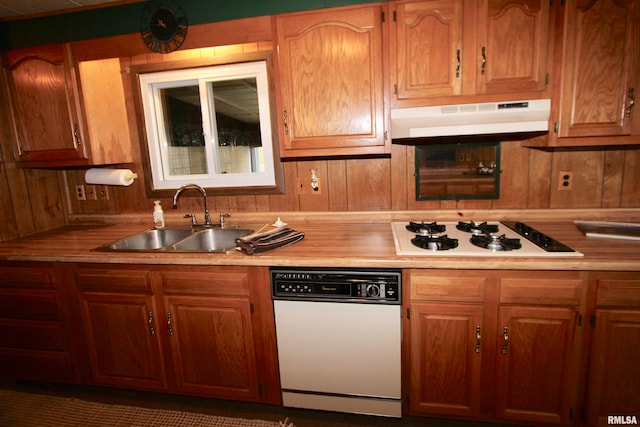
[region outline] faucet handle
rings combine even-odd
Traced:
[[[231,216],[229,213],[220,213],[219,219],[220,227],[223,228],[225,223],[225,218],[227,218]]]
[[[191,218],[191,224],[192,226],[196,226],[197,224],[196,215],[192,213],[184,215],[184,218]]]

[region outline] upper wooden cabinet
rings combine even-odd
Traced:
[[[14,156],[17,162],[26,167],[49,167],[123,163],[132,162],[124,92],[118,59],[110,59],[75,63],[70,45],[61,44],[9,51],[3,59],[7,72],[15,130],[13,145]]]
[[[392,98],[395,107],[406,107],[422,105],[463,102],[458,97],[465,95],[471,96],[500,94],[500,100],[511,98],[540,98],[546,87],[549,36],[551,27],[549,0],[487,0],[479,2],[464,0],[426,0],[416,1],[400,0],[392,3],[393,19],[391,33],[390,61],[391,83],[394,94]]]
[[[383,11],[386,6],[374,5],[353,7],[284,15],[276,17],[279,103],[280,156],[287,157],[370,154],[390,153],[390,141],[386,138],[383,75]]]
[[[640,0],[567,0],[566,5],[560,11],[558,22],[562,23],[561,39],[557,43],[557,70],[553,73],[559,80],[554,92],[551,121],[556,129],[550,133],[548,141],[537,141],[547,146],[582,146],[640,144],[640,114],[633,98],[637,97],[640,81]]]

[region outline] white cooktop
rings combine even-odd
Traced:
[[[405,229],[408,222],[392,222],[391,225],[397,255],[412,256],[443,256],[488,257],[579,257],[584,255],[579,252],[548,252],[544,250],[501,223],[497,222],[487,222],[487,224],[494,224],[499,226],[499,232],[494,234],[501,236],[504,235],[508,238],[519,238],[522,246],[520,249],[508,251],[495,251],[476,246],[470,242],[471,234],[460,230],[456,228],[457,222],[438,222],[438,224],[446,226],[446,231],[439,234],[446,235],[450,238],[458,239],[458,247],[448,250],[431,250],[418,247],[412,244],[411,240],[416,234]]]

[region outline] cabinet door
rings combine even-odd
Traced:
[[[561,307],[502,306],[499,312],[500,337],[498,341],[497,356],[497,381],[496,385],[497,417],[536,423],[568,424],[570,420],[571,404],[574,400],[572,381],[572,366],[576,365],[576,355],[577,351],[574,347],[574,336],[577,313],[574,309]]]
[[[79,297],[93,380],[96,384],[155,390],[165,390],[166,384],[163,361],[161,356],[154,298],[152,295],[117,293],[83,292]]]
[[[412,303],[410,317],[411,340],[410,345],[410,411],[432,414],[465,415],[478,415],[480,410],[481,341],[483,308],[479,305],[467,304],[444,304]]]
[[[549,0],[486,0],[480,2],[478,9],[478,37],[473,58],[465,53],[465,64],[476,64],[477,92],[487,94],[544,91],[546,82],[550,21]]]
[[[82,143],[82,123],[79,123],[75,100],[74,78],[71,70],[69,53],[64,45],[50,45],[50,46],[7,52],[7,60],[10,73],[10,90],[17,130],[16,140],[14,146],[16,161],[30,161],[74,159],[87,158]]]
[[[382,73],[382,6],[369,6],[303,14],[286,15],[276,18],[281,107],[279,124],[281,148],[280,155],[284,157],[301,156],[364,154],[386,153],[390,151],[390,142],[384,138],[384,95]]]
[[[251,322],[251,312],[249,302],[247,298],[190,296],[166,296],[167,320],[177,387],[179,392],[217,397],[257,401],[259,397],[255,354]]]
[[[394,13],[395,27],[392,32],[392,48],[390,49],[392,73],[395,72],[394,91],[398,101],[413,99],[460,95],[462,91],[462,54],[463,14],[462,0],[429,0],[425,1],[397,2]],[[468,66],[474,66],[471,60]]]
[[[638,355],[640,351],[640,310],[617,310],[597,310],[595,333],[591,351],[591,359],[589,380],[588,411],[589,425],[596,426],[607,425],[607,415],[638,415],[637,411],[640,406],[640,395],[637,388],[640,383],[640,366],[638,362]]]
[[[633,122],[638,115],[637,107],[632,107],[632,98],[637,96],[640,75],[638,71],[640,52],[640,1],[599,0],[593,1],[568,0],[565,12],[565,20],[561,100],[559,122],[558,137],[606,136],[640,134],[637,128],[633,129]]]

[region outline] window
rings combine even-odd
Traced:
[[[276,187],[275,160],[272,137],[267,61],[261,61],[237,63],[176,70],[169,70],[139,74],[139,80],[148,146],[149,166],[152,176],[153,190],[175,189],[185,184],[192,183],[205,187]]]
[[[499,143],[456,143],[452,144],[416,146],[415,155],[416,200],[471,199],[499,199],[500,165],[500,148]]]

